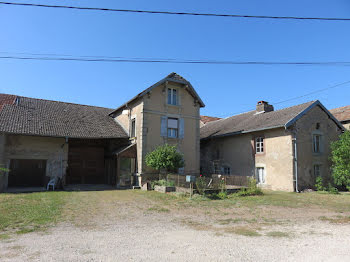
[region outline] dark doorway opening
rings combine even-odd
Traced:
[[[45,179],[46,167],[46,160],[28,159],[10,159],[10,169],[8,179],[8,187],[43,187],[46,183]]]

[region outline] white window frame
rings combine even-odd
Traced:
[[[256,179],[258,184],[266,184],[266,172],[265,167],[259,166],[257,166],[256,169]],[[262,175],[262,177],[260,177],[259,171],[260,169],[263,170]]]
[[[322,135],[318,134],[313,134],[313,143],[312,141],[313,151],[315,153],[321,153],[321,147],[322,139]]]
[[[167,117],[167,136],[170,138],[178,138],[179,136],[179,119],[177,118],[173,118],[169,117],[168,119]],[[169,120],[175,120],[177,121],[177,125],[176,129],[175,127],[169,127]]]
[[[258,137],[256,137],[255,140],[255,152],[256,154],[260,154],[264,153],[264,137],[260,136]]]
[[[168,88],[167,104],[168,103],[170,105],[178,105],[178,90],[174,88]]]

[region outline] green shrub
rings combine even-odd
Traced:
[[[257,183],[255,179],[254,178],[250,178],[248,182],[248,186],[247,188],[243,188],[241,189],[237,192],[231,195],[236,196],[250,196],[259,195],[263,195],[263,191],[257,186]]]
[[[175,186],[175,182],[173,181],[168,181],[164,179],[162,179],[160,180],[152,181],[151,183],[151,187],[153,191],[154,189],[154,187],[157,186]]]
[[[329,183],[327,191],[331,194],[339,194],[339,193],[338,189],[334,187],[331,183]]]
[[[7,172],[11,171],[10,170],[6,168],[0,167],[0,176],[3,175],[7,174],[5,173]]]
[[[323,178],[321,176],[317,176],[319,177],[316,177],[316,180],[315,187],[317,191],[326,191],[326,187],[324,187],[324,185]]]
[[[177,151],[177,148],[178,147],[166,144],[156,148],[155,150],[147,154],[146,157],[145,162],[146,160],[146,165],[155,169],[159,171],[161,170],[172,171],[177,171],[179,167],[180,168],[184,167],[184,163],[183,156],[180,152]]]
[[[346,131],[341,135],[339,140],[332,143],[331,148],[332,174],[334,182],[337,186],[343,186],[350,190],[350,149],[349,151],[350,145],[350,131]]]
[[[219,192],[217,195],[218,198],[223,200],[227,198],[228,196],[226,191],[222,191],[224,192]]]
[[[196,188],[198,192],[200,195],[204,195],[206,187],[207,187],[206,179],[202,176],[201,176],[196,179]]]
[[[320,176],[319,175],[316,179],[315,187],[317,191],[327,192],[331,194],[339,194],[339,193],[338,189],[333,186],[331,182],[328,183],[328,187],[325,187],[324,185],[323,178]]]

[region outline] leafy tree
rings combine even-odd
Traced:
[[[350,132],[347,131],[341,135],[339,140],[332,143],[331,146],[332,151],[331,155],[332,165],[332,173],[335,184],[339,186],[345,186],[350,191]]]
[[[146,160],[146,165],[155,169],[159,171],[161,170],[172,171],[177,171],[178,167],[179,168],[185,167],[184,166],[183,154],[177,151],[177,148],[178,147],[166,144],[156,148],[155,150],[147,154],[146,157],[145,162]]]

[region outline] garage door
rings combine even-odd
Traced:
[[[10,162],[10,170],[8,180],[8,187],[40,187],[44,186],[45,182],[46,160],[21,159],[12,159]]]
[[[69,149],[68,166],[69,168],[67,176],[67,184],[102,184],[106,183],[104,173],[104,147],[70,147]]]

